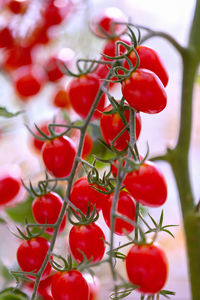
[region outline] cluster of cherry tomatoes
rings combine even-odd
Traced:
[[[109,84],[109,89],[125,75],[123,69],[130,72],[129,76],[121,81],[121,90],[125,101],[117,100],[107,106],[106,102],[106,96],[103,92],[91,120],[100,119],[99,123],[102,138],[109,148],[122,156],[127,155],[127,151],[130,146],[130,129],[128,125],[130,120],[130,109],[135,110],[135,135],[138,140],[141,130],[141,119],[140,112],[152,114],[159,113],[165,108],[167,101],[165,89],[168,82],[168,74],[158,54],[152,49],[146,46],[138,45],[130,52],[133,47],[131,39],[125,35],[127,19],[119,9],[110,8],[91,22],[90,28],[96,35],[106,40],[102,52],[101,63],[91,71],[81,72],[69,82],[67,89],[59,88],[54,98],[54,105],[60,108],[66,108],[70,105],[81,119],[86,119],[101,87],[101,80],[106,78],[109,72],[107,62],[110,67],[115,57],[124,56],[122,68],[112,74],[112,80]],[[8,24],[0,29],[0,46],[3,50],[4,58],[2,65],[5,71],[9,73],[17,92],[20,96],[21,100],[26,101],[39,92],[43,84],[48,81],[57,82],[64,76],[58,65],[64,63],[69,67],[71,59],[69,49],[62,49],[59,54],[49,59],[42,68],[35,65],[32,59],[32,54],[37,44],[48,44],[51,27],[61,24],[68,15],[72,5],[70,1],[63,1],[50,0],[41,6],[40,20],[31,33],[26,33],[26,38],[21,38]],[[124,175],[123,188],[119,193],[117,201],[117,213],[128,219],[115,218],[114,233],[120,236],[131,234],[134,229],[136,202],[148,207],[158,207],[164,204],[167,198],[167,188],[164,176],[155,164],[149,161],[142,162],[138,161],[138,167]],[[167,280],[168,266],[167,260],[163,250],[152,242],[143,244],[139,243],[133,244],[125,258],[125,267],[130,282],[138,287],[138,291],[142,294],[152,295],[160,292]],[[53,132],[49,128],[47,123],[43,123],[35,133],[40,139],[33,137],[32,144],[38,152],[49,175],[53,178],[61,179],[69,177],[73,168],[77,152],[77,140],[78,130],[72,129],[69,135],[63,134],[67,127],[57,126]],[[94,300],[96,296],[93,289],[96,284],[90,284],[76,267],[72,267],[67,270],[52,273],[51,258],[50,254],[39,285],[38,292],[45,300],[59,300],[65,299],[74,300]],[[111,229],[112,208],[115,196],[113,191],[109,194],[99,184],[89,182],[87,176],[82,176],[73,183],[69,198],[70,203],[67,210],[74,211],[80,221],[95,209],[98,214],[101,210],[106,224]],[[86,259],[93,263],[100,262],[104,257],[106,246],[104,233],[101,227],[95,223],[96,219],[92,218],[89,222],[75,224],[71,227],[68,238],[70,252],[77,265]],[[65,200],[56,192],[43,190],[32,202],[32,211],[36,224],[46,225],[45,232],[52,236],[58,221]],[[20,269],[25,272],[38,273],[49,251],[50,244],[48,240],[41,236],[29,237],[21,243],[17,251],[17,259]],[[18,178],[10,175],[0,178],[0,191],[1,195],[0,204],[4,204],[13,200],[19,192],[21,184]],[[4,6],[5,11],[23,17],[28,13],[32,1],[6,0]],[[86,133],[82,153],[82,159],[86,159],[92,148],[92,138]],[[59,225],[58,234],[63,231],[68,220],[66,211]],[[112,163],[112,179],[116,179],[118,175],[118,160]],[[34,280],[34,275],[25,275]],[[26,284],[32,289],[33,284]],[[79,210],[78,214],[74,207]],[[62,125],[68,124],[64,121]],[[125,55],[128,50],[129,54]]]

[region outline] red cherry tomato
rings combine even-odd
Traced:
[[[105,243],[104,245],[105,236],[101,228],[94,223],[92,223],[89,225],[73,226],[70,231],[69,236],[69,243],[72,255],[73,255],[76,260],[80,263],[83,259],[83,257],[84,257],[82,253],[84,253],[87,258],[88,259],[92,259],[92,262],[96,262],[100,261],[103,257],[105,250]]]
[[[169,79],[167,71],[161,59],[158,55],[156,51],[148,47],[144,46],[138,46],[136,49],[140,59],[140,63],[138,67],[138,68],[147,69],[155,73],[163,83],[163,84],[165,88],[167,84]],[[129,57],[134,67],[136,65],[136,61],[137,61],[135,53],[132,51]],[[129,69],[129,65],[128,65],[127,61],[125,61],[124,66],[125,68]]]
[[[46,78],[42,68],[38,67],[25,66],[20,68],[15,72],[14,77],[14,82],[15,88],[19,95],[20,95],[20,99],[23,101],[28,101],[28,98],[34,96],[39,93],[44,83]]]
[[[14,41],[13,34],[11,30],[8,26],[6,26],[1,28],[0,29],[0,48],[12,48],[14,45]]]
[[[58,272],[53,276],[51,285],[51,289],[52,295],[54,300],[89,300],[89,289],[88,285],[86,281],[80,272],[76,270],[70,270],[72,271]]]
[[[26,44],[30,46],[31,47],[33,47],[39,44],[41,44],[45,45],[49,43],[51,39],[51,35],[49,31],[49,28],[45,26],[44,19],[43,21],[37,22],[38,23],[34,25],[36,26],[30,29],[33,29],[29,31],[26,36],[25,39]]]
[[[88,205],[90,205],[92,211],[94,204],[98,211],[100,211],[104,205],[104,203],[107,199],[108,196],[92,188],[92,185],[99,189],[103,189],[102,188],[96,185],[88,183],[87,179],[86,177],[82,177],[77,180],[74,184],[71,191],[70,196],[70,201],[86,215],[87,211]]]
[[[63,202],[60,196],[53,192],[51,192],[37,198],[33,200],[32,207],[33,215],[37,223],[42,224],[55,224],[59,216],[62,206]],[[63,231],[65,227],[66,223],[66,213],[59,228],[59,233]],[[52,234],[54,229],[50,227],[45,230],[47,233]]]
[[[86,159],[91,152],[93,147],[93,141],[91,137],[87,132],[85,135],[83,147],[82,154],[82,158],[85,159]]]
[[[45,142],[45,141],[40,140],[36,139],[32,134],[31,137],[31,147],[32,145],[35,151],[36,149],[37,153],[41,153],[42,148]],[[48,136],[49,136],[49,132],[48,127],[49,124],[54,123],[49,121],[50,122],[45,122],[39,126],[39,128],[42,132]],[[55,132],[57,133],[61,133],[65,131],[66,129],[67,128],[57,126],[56,128],[55,126]],[[34,130],[33,130],[36,135],[40,137],[41,135],[34,127]],[[60,124],[64,124],[62,120],[56,123]]]
[[[31,49],[29,46],[25,46],[18,44],[15,45],[15,46],[8,50],[5,56],[5,61],[4,59],[3,65],[4,69],[9,72],[17,69],[23,66],[31,65],[32,63],[32,58]]]
[[[133,197],[127,192],[125,191],[121,191],[118,198],[117,205],[117,212],[123,215],[128,218],[134,222],[135,218],[135,205]],[[134,227],[133,225],[119,218],[115,218],[115,227],[114,232],[119,235],[125,235],[130,233],[133,231]],[[104,219],[109,229],[111,225],[110,221],[111,217],[111,212],[112,204],[114,200],[114,194],[111,194],[105,202],[105,204],[102,210],[103,212]]]
[[[7,6],[12,13],[17,14],[24,14],[26,11],[29,5],[30,1],[31,0],[8,0],[7,5]]]
[[[126,269],[129,280],[135,285],[139,285],[139,291],[144,294],[153,294],[157,293],[162,289],[166,282],[168,274],[168,264],[167,259],[163,250],[156,245],[152,244],[153,245],[133,245],[129,251],[126,257]]]
[[[139,111],[146,113],[153,114],[161,112],[165,107],[167,103],[167,96],[164,88],[159,78],[152,72],[148,70],[144,69],[138,69],[134,72],[133,72],[130,78],[126,79],[122,82],[122,93],[124,97],[131,107]]]
[[[71,104],[76,113],[84,119],[86,118],[96,97],[97,94],[100,87],[100,82],[98,77],[94,74],[86,74],[88,75],[83,75],[78,78],[73,78],[69,84],[68,87],[68,92]],[[100,116],[100,112],[98,111],[102,111],[104,107],[105,101],[105,95],[103,95],[100,100],[99,105],[98,103],[97,109],[94,113],[93,118],[94,119],[98,118]]]
[[[122,38],[118,38],[107,40],[104,46],[102,53],[108,56],[113,57],[117,56],[116,47],[116,42],[123,42],[129,45],[131,45],[131,44],[130,40],[126,37],[120,37]],[[121,55],[127,52],[127,50],[123,45],[119,45],[118,48],[119,52],[118,55]],[[105,57],[102,58],[105,60],[112,60]]]
[[[49,242],[45,239],[41,237],[36,237],[38,238],[33,238],[29,240],[25,241],[22,242],[19,247],[17,251],[17,260],[20,267],[22,271],[26,272],[30,272],[37,273],[40,269],[48,251],[49,247]],[[51,266],[49,262],[44,271],[42,276],[43,278],[48,276],[51,270]]]
[[[59,178],[64,177],[69,175],[72,169],[73,163],[75,158],[76,152],[75,146],[73,142],[70,138],[65,136],[62,136],[49,141],[45,142],[42,149],[42,155],[43,161],[48,172],[52,175]]]
[[[18,178],[14,176],[11,175],[13,174],[6,174],[0,177],[0,205],[6,204],[7,203],[13,200],[18,194],[20,190],[21,184],[20,178]]]
[[[124,14],[119,8],[113,7],[109,7],[104,10],[102,14],[95,16],[94,17],[91,22],[90,27],[93,33],[101,38],[106,38],[108,34],[110,37],[123,35],[122,34],[126,31],[126,25],[120,24],[113,24],[116,22],[127,22],[127,18]],[[104,35],[104,30],[105,32],[107,35]]]
[[[115,137],[123,130],[125,126],[120,116],[116,111],[115,113],[111,114],[102,114],[100,120],[100,125],[101,133],[106,143],[111,146],[111,144]],[[115,141],[114,146],[115,148],[120,151],[124,150],[127,146],[130,139],[129,132],[128,130],[127,130],[123,132],[123,134]],[[135,113],[136,127],[136,138],[138,139],[141,129],[141,118],[139,113]],[[129,110],[125,110],[124,113],[127,123],[129,122],[130,113]],[[108,112],[112,110],[113,108],[112,104],[105,108],[103,112]]]
[[[134,198],[138,202],[146,206],[153,207],[158,207],[164,204],[167,198],[167,187],[165,179],[163,175],[157,166],[151,162],[147,161],[141,165],[138,170],[130,172],[126,176],[124,180],[125,187]]]
[[[54,82],[62,78],[65,74],[60,70],[59,65],[59,64],[63,65],[64,64],[68,66],[68,68],[71,62],[74,57],[74,51],[71,49],[67,48],[63,48],[59,50],[58,54],[50,58],[47,62],[45,66],[45,70],[46,70],[49,81]]]
[[[48,1],[47,5],[44,10],[42,14],[45,21],[45,25],[46,27],[50,27],[56,25],[58,25],[63,22],[64,19],[68,16],[72,9],[72,5],[73,5],[71,0],[61,0],[59,1],[55,0],[51,0],[49,1]]]
[[[63,88],[58,88],[53,98],[53,105],[56,107],[63,109],[68,109],[72,106],[71,105],[69,98],[68,92]]]
[[[83,275],[88,284],[90,293],[89,300],[98,300],[99,298],[100,288],[100,284],[98,278],[95,276],[93,276],[88,273]]]
[[[40,296],[41,296],[43,300],[53,300],[53,297],[51,295],[50,288],[52,279],[52,275],[51,275],[46,278],[42,280],[41,279],[37,291]],[[25,282],[25,287],[29,288],[29,289],[33,290],[34,284],[34,282],[27,282],[26,284]]]

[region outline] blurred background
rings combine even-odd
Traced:
[[[45,1],[31,0],[24,13],[14,13],[7,5],[6,0],[2,0],[0,8],[0,30],[8,26],[15,36],[19,36],[19,41],[29,40],[29,45],[35,45],[31,55],[31,60],[38,66],[47,70],[50,65],[49,60],[59,54],[60,49],[64,49],[65,62],[70,68],[74,69],[75,58],[98,58],[103,46],[104,41],[95,36],[90,32],[88,23],[94,15],[99,13],[108,6],[118,7],[134,23],[171,34],[181,45],[186,45],[194,8],[195,1],[179,0],[151,0],[125,0],[121,1],[101,0],[75,0],[67,1],[67,8],[63,9],[63,18],[60,23],[51,25],[45,40],[45,33],[39,27],[40,21],[39,10],[45,5]],[[14,118],[6,119],[0,116],[0,164],[2,171],[6,168],[10,169],[15,165],[19,166],[22,178],[26,180],[31,179],[34,183],[41,177],[44,169],[40,157],[31,143],[31,137],[24,124],[28,124],[33,129],[34,123],[39,124],[52,120],[55,116],[59,119],[62,115],[59,108],[55,106],[54,100],[56,92],[60,89],[65,89],[70,79],[68,75],[55,80],[48,80],[36,95],[24,100],[16,91],[15,78],[17,72],[16,62],[12,62],[13,57],[20,54],[11,53],[3,47],[0,50],[0,62],[1,66],[0,79],[0,105],[12,112],[23,110],[25,112]],[[166,109],[157,115],[151,115],[141,114],[142,120],[142,130],[138,145],[140,153],[145,154],[148,142],[151,157],[164,153],[166,147],[174,147],[178,133],[182,67],[180,57],[173,47],[163,39],[154,37],[144,44],[158,51],[169,73],[169,83],[167,87],[168,103]],[[166,289],[176,292],[174,299],[186,300],[190,299],[184,236],[176,186],[171,169],[168,164],[159,162],[158,164],[166,177],[168,188],[168,200],[160,209],[151,209],[150,213],[158,220],[162,209],[164,209],[164,223],[180,225],[172,229],[175,239],[166,234],[160,234],[158,242],[166,251],[169,262],[169,276]],[[196,201],[198,200],[200,192],[199,180],[200,176],[200,124],[197,119],[200,111],[199,96],[199,84],[195,88],[193,110],[193,127],[190,156],[190,170],[192,185]],[[14,268],[16,252],[19,242],[9,231],[7,224],[0,224],[0,231],[1,240],[0,247],[1,264],[9,268]],[[96,269],[101,285],[100,299],[106,299],[112,288],[110,281],[111,277],[108,268],[104,266]],[[67,243],[64,232],[57,241],[56,250],[64,253],[67,248]],[[13,219],[5,211],[5,206],[0,206],[1,217],[9,223],[9,227],[14,228]],[[26,198],[25,191],[22,190],[15,201],[8,205],[10,209]],[[116,86],[111,92],[117,98],[121,97],[120,87]],[[73,118],[77,117],[69,106],[64,109]],[[109,239],[109,232],[100,215],[100,224],[105,227],[106,235]],[[122,263],[117,266],[120,272],[126,276]],[[126,299],[139,299],[137,294],[132,294]],[[2,275],[1,286],[5,285],[5,280]],[[21,53],[20,44],[14,47]],[[116,238],[116,244],[120,241]]]

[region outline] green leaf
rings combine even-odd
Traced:
[[[8,268],[4,265],[2,265],[0,269],[1,275],[6,282],[8,282],[13,281],[13,277],[10,273]]]
[[[6,222],[1,216],[0,219],[0,224],[5,224]]]
[[[18,289],[16,289],[12,287],[4,289],[0,293],[0,300],[28,300],[28,296],[24,293]]]
[[[17,223],[24,224],[25,217],[28,221],[29,222],[33,222],[34,224],[34,219],[32,213],[32,204],[33,198],[30,196],[29,195],[25,201],[20,203],[13,207],[6,208],[6,212],[9,217],[15,222]]]
[[[15,113],[12,113],[8,111],[5,107],[0,107],[0,117],[11,118],[16,116],[22,113],[23,113],[23,111],[19,111]]]

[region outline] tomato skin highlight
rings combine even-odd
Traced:
[[[98,211],[100,211],[104,205],[104,203],[107,199],[108,195],[99,192],[92,188],[92,184],[93,185],[97,188],[101,189],[102,188],[98,186],[93,184],[88,183],[87,178],[85,177],[80,177],[74,184],[71,191],[70,196],[70,201],[85,214],[87,213],[87,209],[89,204],[92,211],[94,204]]]
[[[49,248],[49,242],[45,239],[41,237],[37,237],[26,241],[23,241],[20,245],[17,251],[17,260],[20,267],[22,271],[27,272],[32,272],[37,273],[41,267],[42,264],[45,258]],[[48,276],[51,270],[51,266],[49,262],[48,263],[43,273],[42,278],[44,278]],[[33,278],[34,277],[28,276],[29,277]]]
[[[167,86],[169,78],[167,71],[161,59],[155,50],[152,49],[148,47],[140,45],[136,49],[140,59],[140,63],[138,67],[138,68],[147,69],[155,73],[159,78],[165,87]],[[135,66],[137,61],[136,56],[134,52],[130,52],[129,58],[133,64],[133,68]],[[127,61],[125,61],[124,66],[125,68],[129,69],[129,65],[128,65]]]
[[[111,146],[111,144],[114,139],[124,128],[125,127],[123,122],[120,116],[116,111],[115,113],[106,115],[102,113],[100,120],[100,127],[101,133],[106,143]],[[127,130],[115,141],[114,146],[115,148],[120,151],[124,150],[127,146],[130,139],[130,136],[128,130]],[[136,127],[136,138],[138,139],[140,134],[141,128],[141,118],[139,113],[135,113]],[[129,122],[130,113],[129,110],[125,110],[124,113],[127,123]],[[110,105],[105,108],[103,112],[107,112],[112,110],[114,106]]]
[[[123,215],[128,218],[134,222],[135,218],[135,203],[133,198],[129,193],[125,191],[121,191],[118,198],[117,205],[117,212]],[[118,235],[125,235],[130,233],[133,231],[134,227],[133,225],[119,218],[115,218],[115,224],[114,233]],[[111,217],[111,212],[112,204],[114,200],[114,194],[111,194],[105,202],[105,204],[102,211],[103,211],[103,216],[106,223],[109,228],[111,227],[110,221]]]
[[[50,192],[40,197],[34,199],[32,206],[33,215],[37,223],[42,224],[55,224],[59,216],[62,206],[63,202],[60,196],[54,192]],[[66,223],[66,213],[62,221],[59,229],[59,233],[60,233],[64,230]],[[53,228],[50,227],[45,230],[48,234],[53,234]]]
[[[69,84],[68,87],[68,92],[70,101],[73,108],[78,115],[84,119],[86,118],[96,97],[97,94],[100,87],[100,82],[98,77],[94,74],[86,74],[88,75],[83,75],[77,78],[73,78]],[[95,111],[93,116],[92,119],[96,119],[97,118],[101,115],[99,111],[102,111],[104,107],[105,103],[105,95],[103,94],[97,106],[97,110]]]
[[[54,300],[89,300],[89,288],[87,283],[83,276],[79,271],[75,270],[71,270],[71,271],[58,272],[54,275],[53,276],[51,285],[51,289],[52,295]]]
[[[151,207],[158,207],[164,204],[167,198],[167,187],[165,179],[163,175],[159,169],[153,162],[145,161],[139,168],[138,170],[128,173],[125,178],[124,181],[125,186],[128,191],[134,198],[137,201],[143,205]]]
[[[99,262],[103,257],[105,250],[105,243],[104,245],[105,236],[101,228],[94,223],[89,224],[91,225],[87,225],[73,226],[70,231],[69,236],[69,243],[72,254],[79,264],[83,259],[83,254],[80,252],[82,251],[86,256],[88,260],[92,258],[92,262]]]
[[[65,136],[62,136],[49,141],[46,141],[42,148],[42,155],[43,161],[48,172],[52,175],[56,177],[61,178],[69,175],[72,169],[74,160],[75,159],[76,151],[75,146],[73,142],[70,138]]]
[[[136,110],[141,111],[145,113],[154,114],[161,112],[166,106],[167,102],[167,96],[164,88],[159,78],[152,72],[148,70],[144,69],[138,69],[132,73],[131,77],[130,77],[122,82],[122,93],[125,99],[129,104],[132,107]]]
[[[139,286],[138,291],[145,294],[154,294],[159,292],[164,286],[166,282],[168,274],[168,264],[166,256],[162,249],[156,245],[152,244],[150,245],[133,245],[129,251],[126,257],[125,264],[126,262],[126,269],[129,280],[134,284]]]

